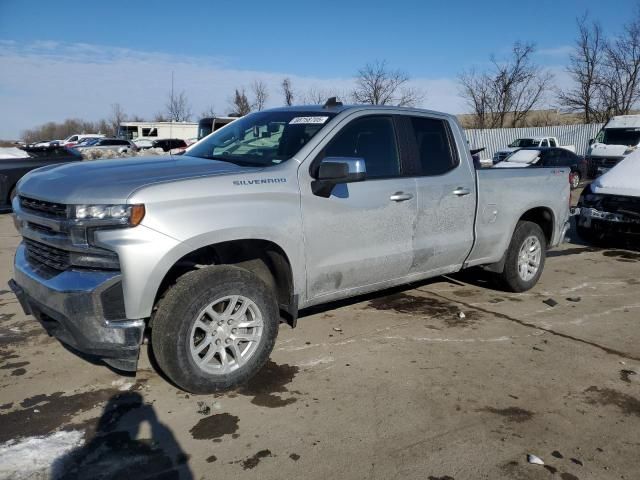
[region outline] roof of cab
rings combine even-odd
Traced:
[[[314,112],[328,112],[339,113],[350,110],[358,111],[363,110],[382,110],[403,111],[409,113],[413,112],[417,113],[428,114],[443,115],[448,117],[455,118],[455,116],[447,113],[435,111],[412,107],[405,107],[386,105],[355,104],[348,104],[346,105],[333,105],[329,106],[319,105],[308,105],[286,106],[273,108],[263,111],[291,111]]]

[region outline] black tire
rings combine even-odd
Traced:
[[[10,191],[8,199],[10,205],[12,204],[13,200],[17,194],[16,187],[14,186]]]
[[[582,226],[577,226],[576,231],[578,235],[582,240],[591,245],[596,246],[603,246],[606,239],[605,234],[601,231],[594,230],[593,228],[589,228]]]
[[[538,224],[528,221],[520,221],[517,225],[506,253],[505,260],[505,264],[502,273],[497,274],[497,280],[500,286],[508,291],[515,292],[521,292],[526,291],[534,287],[538,281],[543,271],[546,258],[546,249],[547,243],[544,233]],[[529,280],[524,280],[520,275],[518,271],[518,256],[521,248],[526,239],[534,235],[540,243],[541,249],[541,253],[540,262],[536,274]]]
[[[228,389],[245,382],[258,372],[267,361],[276,341],[279,325],[279,313],[274,293],[263,281],[250,271],[232,266],[211,266],[184,275],[168,291],[159,302],[151,324],[151,347],[156,360],[162,372],[179,387],[194,394],[206,394]],[[231,295],[241,295],[251,300],[258,308],[263,318],[263,326],[262,335],[254,352],[244,365],[226,374],[209,373],[200,368],[193,359],[190,348],[191,330],[200,312],[213,301]]]

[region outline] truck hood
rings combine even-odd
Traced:
[[[110,204],[125,203],[132,193],[143,186],[192,178],[260,171],[261,168],[240,166],[225,162],[181,155],[172,157],[161,157],[157,156],[88,161],[48,166],[34,170],[22,178],[18,185],[18,193],[29,197],[58,203],[77,204],[83,203]]]
[[[590,155],[594,157],[623,157],[625,153],[629,147],[624,145],[609,145],[598,143],[594,143],[591,147],[590,151]]]
[[[605,194],[640,197],[640,151],[635,151],[622,160],[617,165],[594,181],[591,185],[592,192],[598,194]]]

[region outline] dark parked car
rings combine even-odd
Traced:
[[[42,147],[24,148],[25,154],[24,158],[16,158],[0,159],[0,212],[6,212],[11,210],[11,200],[14,194],[16,184],[25,174],[34,169],[48,165],[82,160],[82,156],[77,152],[69,148],[56,146],[57,147]]]
[[[509,162],[510,158],[514,159],[513,164],[522,162],[514,158],[523,155],[517,153],[529,151],[540,153],[537,155],[532,154],[531,159],[527,161],[528,166],[533,167],[568,167],[571,169],[570,178],[571,188],[574,189],[578,187],[581,180],[587,179],[587,161],[569,150],[559,147],[537,147],[533,148],[523,148],[515,151],[503,161],[495,164],[505,168]],[[526,166],[521,164],[517,166]]]
[[[166,152],[170,150],[177,149],[184,149],[187,147],[187,143],[181,139],[162,139],[158,140],[154,140],[152,144],[152,148],[162,148]]]

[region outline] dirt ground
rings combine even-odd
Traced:
[[[534,290],[520,295],[493,290],[478,271],[437,279],[305,313],[295,331],[283,325],[270,362],[256,378],[239,390],[221,395],[193,396],[174,388],[153,369],[145,347],[137,377],[123,377],[103,366],[85,362],[48,337],[33,319],[24,315],[6,286],[12,271],[12,255],[19,240],[8,215],[0,216],[0,478],[50,478],[67,471],[67,478],[180,478],[430,479],[638,479],[640,474],[640,253],[622,249],[598,249],[571,242],[550,253],[542,280]],[[527,453],[543,458],[545,466],[527,464]]]

